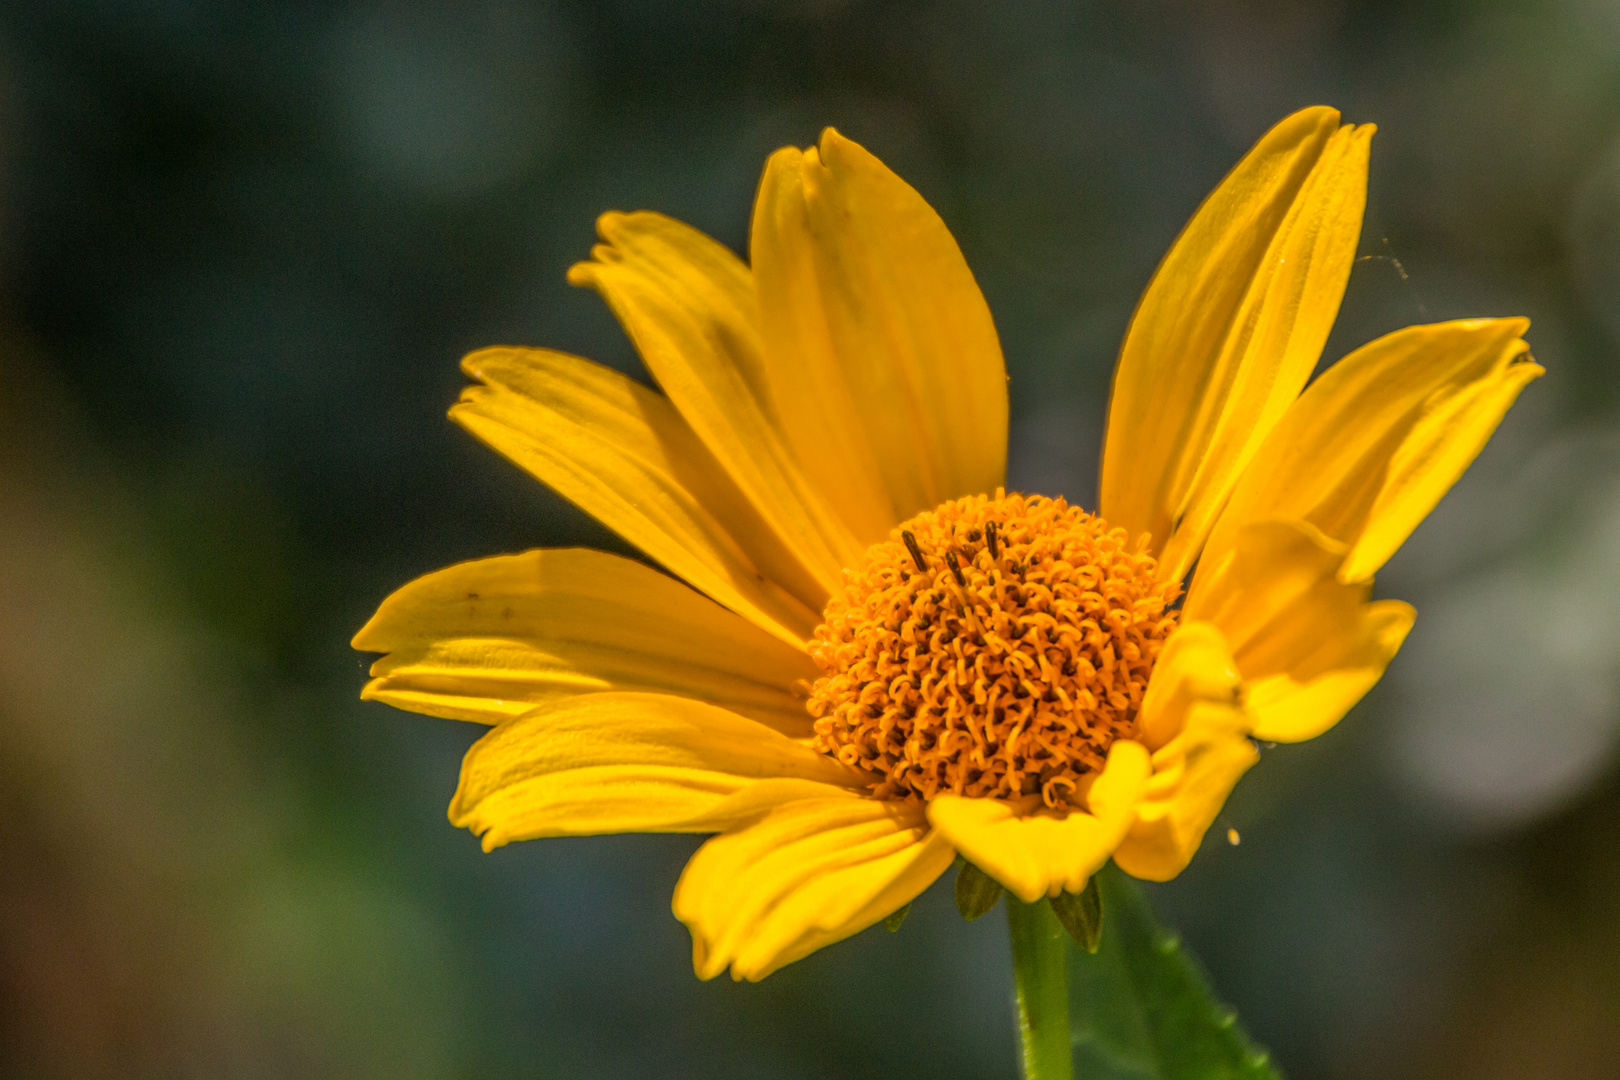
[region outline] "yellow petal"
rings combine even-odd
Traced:
[[[803,475],[781,433],[781,415],[800,406],[797,400],[773,400],[759,330],[753,279],[747,267],[727,248],[691,227],[655,213],[604,213],[597,225],[604,243],[593,249],[593,260],[571,268],[569,281],[596,289],[610,304],[659,386],[798,562],[797,572],[814,578],[823,596],[842,586],[842,567],[853,566],[865,548]]]
[[[1174,877],[1187,865],[1238,779],[1258,760],[1258,752],[1249,736],[1249,721],[1240,708],[1219,702],[1195,701],[1187,711],[1182,731],[1152,756],[1152,773],[1135,807],[1135,817],[1128,834],[1112,855],[1119,866],[1137,878],[1161,881]]]
[[[1415,618],[1414,608],[1401,601],[1381,601],[1365,605],[1353,613],[1333,611],[1337,624],[1321,619],[1300,632],[1321,635],[1320,639],[1304,638],[1315,647],[1305,646],[1282,671],[1255,677],[1248,685],[1247,706],[1255,738],[1276,742],[1298,742],[1320,735],[1343,717],[1376,683],[1408,634]]]
[[[1063,891],[1080,892],[1093,873],[1107,862],[1131,825],[1134,807],[1150,775],[1149,752],[1135,741],[1117,740],[1110,749],[1108,761],[1091,786],[1088,796],[1089,813],[1078,810],[1056,812],[1040,807],[1025,808],[1005,801],[946,795],[936,797],[928,805],[928,820],[970,861],[1027,903]]]
[[[1185,729],[1187,716],[1193,705],[1202,702],[1234,705],[1240,702],[1243,692],[1242,679],[1225,638],[1213,624],[1188,619],[1169,638],[1156,661],[1138,718],[1140,739],[1151,751],[1161,749]]]
[[[801,646],[818,621],[823,599],[813,582],[775,581],[763,571],[792,564],[774,536],[667,399],[614,371],[579,358],[544,350],[497,348],[473,353],[462,362],[465,372],[486,384],[468,388],[450,414],[453,419],[704,593],[783,640]]]
[[[1376,683],[1404,639],[1416,613],[1399,600],[1368,604],[1370,582],[1345,583],[1338,579],[1345,549],[1304,522],[1262,521],[1241,528],[1219,563],[1199,570],[1187,597],[1184,618],[1210,622],[1222,631],[1248,687],[1254,736],[1273,741],[1296,741],[1313,737],[1332,726]]]
[[[512,718],[538,704],[582,693],[620,690],[666,692],[710,702],[795,736],[809,735],[811,722],[803,703],[789,691],[793,682],[820,674],[810,658],[664,574],[622,557],[585,549],[536,550],[467,562],[421,577],[393,593],[352,642],[356,649],[389,654],[375,661],[363,697],[432,715],[492,723]]]
[[[1164,579],[1180,579],[1190,568],[1242,468],[1310,376],[1336,315],[1353,260],[1362,217],[1371,126],[1340,128],[1335,110],[1315,107],[1290,116],[1266,134],[1198,210],[1161,264],[1135,312],[1116,368],[1101,478],[1100,510],[1110,523],[1135,533],[1150,532]]]
[[[795,410],[786,429],[799,456],[829,490],[848,484],[851,523],[866,542],[878,540],[895,522],[954,497],[991,491],[1004,480],[1007,422],[1006,376],[1000,346],[987,306],[950,232],[919,194],[863,148],[828,128],[817,149],[779,151],[768,166],[756,212],[753,244],[763,328],[775,398]],[[875,518],[886,500],[887,522]],[[873,470],[881,479],[881,493],[872,484]]]
[[[731,967],[734,978],[756,980],[815,950],[866,928],[917,896],[949,866],[955,854],[947,843],[928,828],[920,808],[878,801],[859,794],[831,793],[775,803],[704,844],[689,862],[676,888],[673,906],[676,916],[691,929],[694,943],[694,968],[706,980]]]
[[[1163,881],[1178,874],[1191,858],[1238,778],[1258,759],[1249,735],[1252,721],[1244,709],[1237,663],[1221,630],[1192,611],[1167,643],[1155,666],[1139,719],[1144,738],[1153,746],[1152,773],[1137,804],[1128,835],[1113,856],[1120,866],[1137,877]]]
[[[1339,573],[1344,581],[1368,580],[1393,554],[1477,456],[1524,386],[1545,372],[1539,364],[1516,361],[1445,399],[1432,401],[1392,457],[1365,526]]]
[[[767,162],[755,203],[750,239],[750,258],[757,294],[761,332],[767,362],[765,370],[773,401],[793,404],[778,411],[782,430],[807,477],[833,502],[850,533],[869,543],[878,541],[904,516],[898,513],[868,436],[865,418],[833,344],[817,280],[814,247],[804,189],[805,153],[789,146],[774,153]]]
[[[1219,561],[1241,527],[1264,518],[1302,519],[1351,549],[1339,574],[1345,582],[1368,579],[1405,539],[1476,456],[1522,388],[1544,370],[1524,359],[1526,319],[1459,321],[1407,328],[1376,340],[1342,359],[1311,384],[1274,428],[1242,476],[1205,549],[1204,559]]]
[[[614,692],[582,695],[538,707],[491,730],[468,751],[449,814],[452,822],[482,836],[486,851],[512,841],[547,836],[632,832],[707,832],[726,825],[725,806],[745,815],[752,808],[731,798],[758,781],[784,779],[840,787],[865,784],[866,778],[768,727],[711,705],[668,695]]]

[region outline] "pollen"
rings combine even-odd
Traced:
[[[1038,795],[1050,808],[1077,804],[1115,740],[1132,737],[1152,666],[1177,622],[1178,583],[1156,581],[1156,562],[1126,532],[1063,500],[998,491],[994,498],[982,495],[953,500],[904,522],[888,538],[870,547],[829,603],[811,642],[811,655],[823,673],[808,691],[815,749],[872,774],[875,797],[917,802],[943,794],[1015,799]]]

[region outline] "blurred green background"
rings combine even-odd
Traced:
[[[1382,686],[1327,737],[1274,751],[1245,779],[1189,873],[1151,895],[1291,1078],[1609,1078],[1620,1069],[1620,184],[1620,3],[1610,0],[1019,3],[696,0],[692,2],[213,4],[192,0],[18,0],[0,19],[0,1076],[36,1078],[1010,1077],[1015,1064],[1005,932],[999,917],[962,924],[943,884],[924,896],[899,934],[870,931],[753,985],[697,982],[668,899],[692,837],[543,840],[487,854],[444,819],[462,753],[480,729],[358,702],[366,664],[346,641],[392,587],[456,560],[543,545],[623,545],[446,421],[463,352],[490,343],[546,344],[640,371],[600,300],[563,283],[604,209],[658,208],[744,249],[751,196],[766,153],[835,125],[872,149],[930,198],[957,236],[995,311],[1013,383],[1013,485],[1090,503],[1110,369],[1136,295],[1198,200],[1268,125],[1299,106],[1326,102],[1379,126],[1362,252],[1327,359],[1401,325],[1462,316],[1527,314],[1546,378],[1532,386],[1474,469],[1381,577],[1379,592],[1417,603],[1419,623]]]

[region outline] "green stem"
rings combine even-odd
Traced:
[[[1068,994],[1065,948],[1066,932],[1045,899],[1026,905],[1009,893],[1006,897],[1009,930],[1012,944],[1024,1080],[1072,1080],[1072,1061],[1068,1009]]]

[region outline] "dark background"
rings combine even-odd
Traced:
[[[1378,125],[1362,254],[1327,359],[1400,325],[1462,316],[1526,314],[1547,377],[1531,387],[1486,454],[1380,579],[1379,593],[1414,600],[1421,618],[1383,684],[1333,732],[1271,753],[1241,786],[1190,871],[1152,896],[1291,1078],[1599,1078],[1620,1075],[1620,399],[1620,5],[1610,0],[1019,3],[687,2],[329,4],[36,0],[0,9],[0,1076],[58,1078],[1011,1077],[1015,1070],[1005,932],[998,917],[962,924],[944,888],[924,895],[901,933],[867,932],[753,985],[696,982],[668,897],[693,838],[632,837],[528,842],[487,855],[443,813],[475,728],[358,702],[366,662],[346,642],[392,587],[453,561],[537,545],[619,543],[445,420],[464,351],[491,343],[545,344],[640,370],[598,298],[564,284],[602,209],[658,208],[743,249],[753,187],[768,151],[838,125],[919,187],[956,234],[994,310],[1012,376],[1012,484],[1090,504],[1109,372],[1136,295],[1197,201],[1268,126],[1296,107],[1324,102]]]

